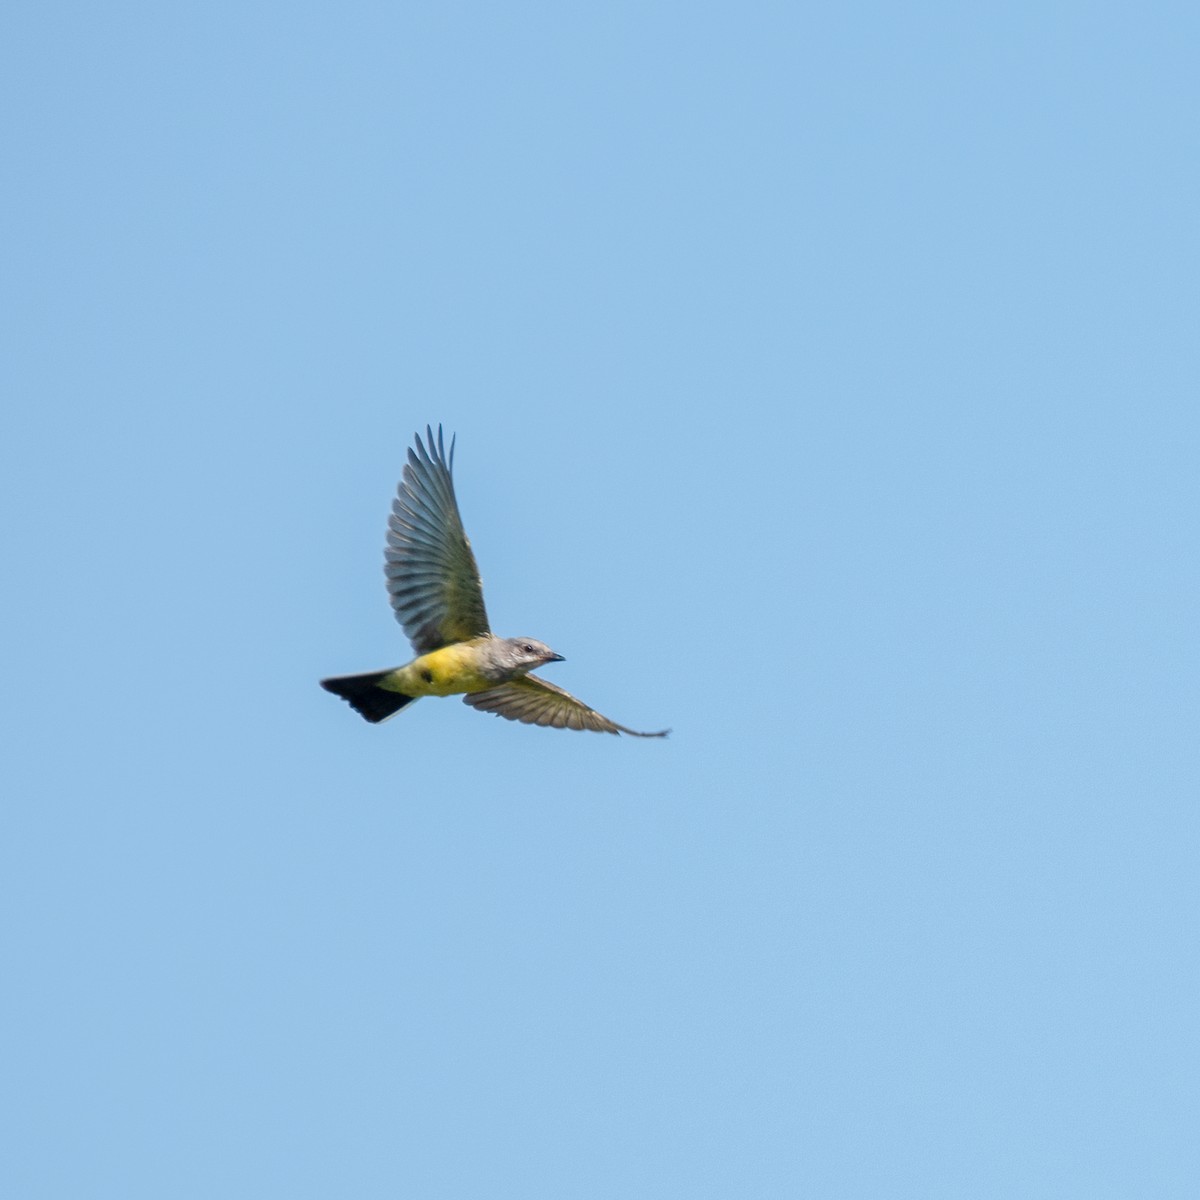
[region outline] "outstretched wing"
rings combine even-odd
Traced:
[[[638,732],[618,724],[601,715],[565,691],[535,676],[528,675],[482,692],[467,693],[463,702],[481,711],[490,712],[507,719],[537,725],[631,735],[641,737],[664,737],[669,730],[647,733]]]
[[[410,449],[390,518],[385,559],[388,592],[395,615],[418,653],[425,653],[446,645],[489,633],[478,569],[461,521],[452,483],[453,440],[447,457],[440,425],[436,440],[428,425],[424,443],[418,433],[414,449]]]

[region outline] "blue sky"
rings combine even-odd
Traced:
[[[25,1197],[1192,1197],[1197,1179],[1197,459],[1196,15],[1193,6],[648,4],[46,5],[9,7],[0,30],[6,156],[1,494],[5,509],[3,834],[5,1193]],[[381,569],[386,512],[414,430],[439,421],[458,434],[457,489],[497,631],[543,638],[568,658],[551,677],[624,724],[675,729],[665,744],[531,729],[430,700],[376,729],[317,687],[317,678],[403,662],[408,649],[387,605]]]

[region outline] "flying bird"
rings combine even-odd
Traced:
[[[417,433],[392,508],[384,560],[390,604],[418,656],[405,665],[391,669],[320,680],[322,687],[344,699],[369,722],[380,723],[420,697],[462,694],[466,705],[526,724],[661,738],[670,731],[638,732],[608,719],[559,687],[529,672],[538,667],[565,659],[542,642],[529,637],[499,638],[491,632],[485,609],[479,572],[459,512],[452,482],[454,438],[447,456],[441,425],[436,436],[428,425],[424,442]]]

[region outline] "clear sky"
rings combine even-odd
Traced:
[[[0,20],[4,335],[0,490],[4,503],[2,835],[4,1195],[25,1198],[521,1198],[1194,1198],[1200,1185],[1198,610],[1198,79],[1195,5],[648,3],[64,4],[10,4]],[[531,729],[431,699],[374,728],[317,687],[319,677],[400,664],[409,650],[387,604],[381,568],[386,513],[414,431],[432,421],[458,433],[457,490],[497,631],[543,638],[568,659],[545,673],[621,723],[675,733],[655,742]]]

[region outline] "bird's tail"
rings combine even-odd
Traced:
[[[379,685],[394,672],[388,670],[357,675],[329,678],[320,681],[322,688],[344,699],[369,722],[378,723],[388,718],[417,698],[409,695],[383,688]]]

